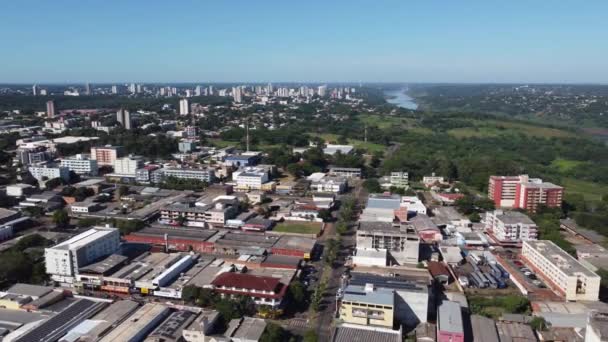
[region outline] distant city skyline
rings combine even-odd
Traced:
[[[86,3],[70,0],[59,2],[25,1],[3,3],[3,19],[0,23],[3,52],[0,56],[0,83],[175,83],[262,83],[266,82],[341,83],[579,83],[608,84],[608,47],[604,42],[608,32],[605,15],[608,11],[608,2],[597,0],[582,3],[570,0],[556,2],[534,2],[518,1],[495,3],[477,0],[464,3],[452,3],[436,0],[422,2],[404,1],[327,1],[313,0],[304,3],[272,1],[256,2],[203,2],[194,0],[171,3],[156,1],[108,1],[101,3]]]

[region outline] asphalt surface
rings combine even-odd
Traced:
[[[345,270],[345,263],[346,259],[352,252],[355,247],[356,228],[353,221],[349,223],[349,232],[342,236],[340,250],[336,261],[330,271],[327,282],[327,286],[321,306],[321,311],[317,313],[313,325],[318,337],[318,341],[330,341],[334,319],[337,313],[337,307],[336,294],[342,283],[341,277]],[[338,237],[335,229],[335,225],[332,224],[319,240],[319,243],[324,246],[328,239]],[[360,204],[365,191],[361,187],[361,182],[358,182],[352,192]],[[323,279],[324,274],[319,276],[319,279]]]

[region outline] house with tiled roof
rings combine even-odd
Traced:
[[[266,305],[275,308],[280,306],[287,289],[287,284],[282,284],[279,278],[264,276],[260,276],[242,273],[226,272],[217,276],[211,283],[215,290],[223,297],[227,296],[234,297],[242,295],[251,297],[257,305]]]

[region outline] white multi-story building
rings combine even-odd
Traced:
[[[526,215],[519,212],[497,210],[486,213],[485,226],[486,230],[492,233],[493,236],[501,242],[518,242],[532,240],[536,240],[538,235],[538,226]]]
[[[390,179],[390,185],[397,188],[406,189],[409,187],[409,177],[408,172],[391,172]]]
[[[30,166],[28,169],[32,176],[39,181],[46,179],[48,180],[56,178],[60,178],[66,181],[69,181],[69,168],[60,166],[56,167],[44,165],[38,166]]]
[[[326,176],[316,181],[311,182],[311,190],[316,192],[331,193],[341,193],[345,191],[347,187],[347,181],[345,177],[338,177]]]
[[[132,128],[132,122],[129,110],[121,109],[117,111],[117,121],[122,125],[124,129],[129,130]]]
[[[114,161],[114,173],[122,175],[130,175],[135,176],[137,169],[144,167],[143,166],[143,161],[141,157],[130,156],[122,158],[119,158]]]
[[[90,155],[86,154],[78,154],[73,157],[70,157],[61,159],[61,166],[66,167],[77,174],[82,175],[87,175],[96,176],[98,173],[98,166],[97,161],[90,158]]]
[[[234,87],[232,88],[232,92],[233,98],[235,103],[240,103],[242,102],[243,90],[239,85],[238,87]]]
[[[446,182],[445,181],[444,177],[440,176],[436,176],[435,173],[432,173],[431,176],[424,176],[422,181],[425,187],[430,187],[436,184],[443,184]]]
[[[407,211],[413,213],[422,214],[426,215],[427,213],[427,209],[426,207],[420,199],[416,196],[402,196],[401,199],[401,207],[407,208]]]
[[[173,177],[183,179],[195,179],[209,183],[212,183],[215,179],[215,170],[206,168],[202,169],[168,168],[163,168],[158,171],[162,171],[161,180],[162,178]]]
[[[55,281],[69,283],[73,282],[74,276],[78,274],[78,269],[117,251],[120,245],[120,237],[119,230],[115,228],[105,227],[95,227],[68,240],[49,248],[45,248],[45,259],[46,271]]]
[[[185,99],[180,99],[179,104],[179,114],[182,115],[188,115],[189,113],[189,103],[188,99],[187,99],[183,98]]]
[[[247,167],[234,172],[233,172],[232,176],[233,180],[236,184],[238,189],[258,190],[262,189],[262,185],[268,182],[269,178],[268,171],[262,168],[252,167]]]
[[[377,250],[387,250],[392,259],[401,264],[413,264],[418,263],[420,239],[413,227],[408,225],[398,224],[394,224],[390,222],[370,222],[360,221],[356,236],[356,245],[357,249]]]
[[[537,275],[544,279],[549,287],[569,301],[597,301],[599,297],[600,282],[601,280],[600,276],[588,269],[577,260],[554,243],[548,240],[540,240],[536,241],[524,241],[522,248],[522,260],[534,270]]]

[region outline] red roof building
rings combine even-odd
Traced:
[[[214,287],[214,290],[223,296],[234,296],[243,295],[251,297],[257,305],[267,305],[275,308],[280,305],[287,289],[287,285],[281,283],[279,278],[259,276],[248,274],[230,272],[226,272],[217,276],[211,283]]]

